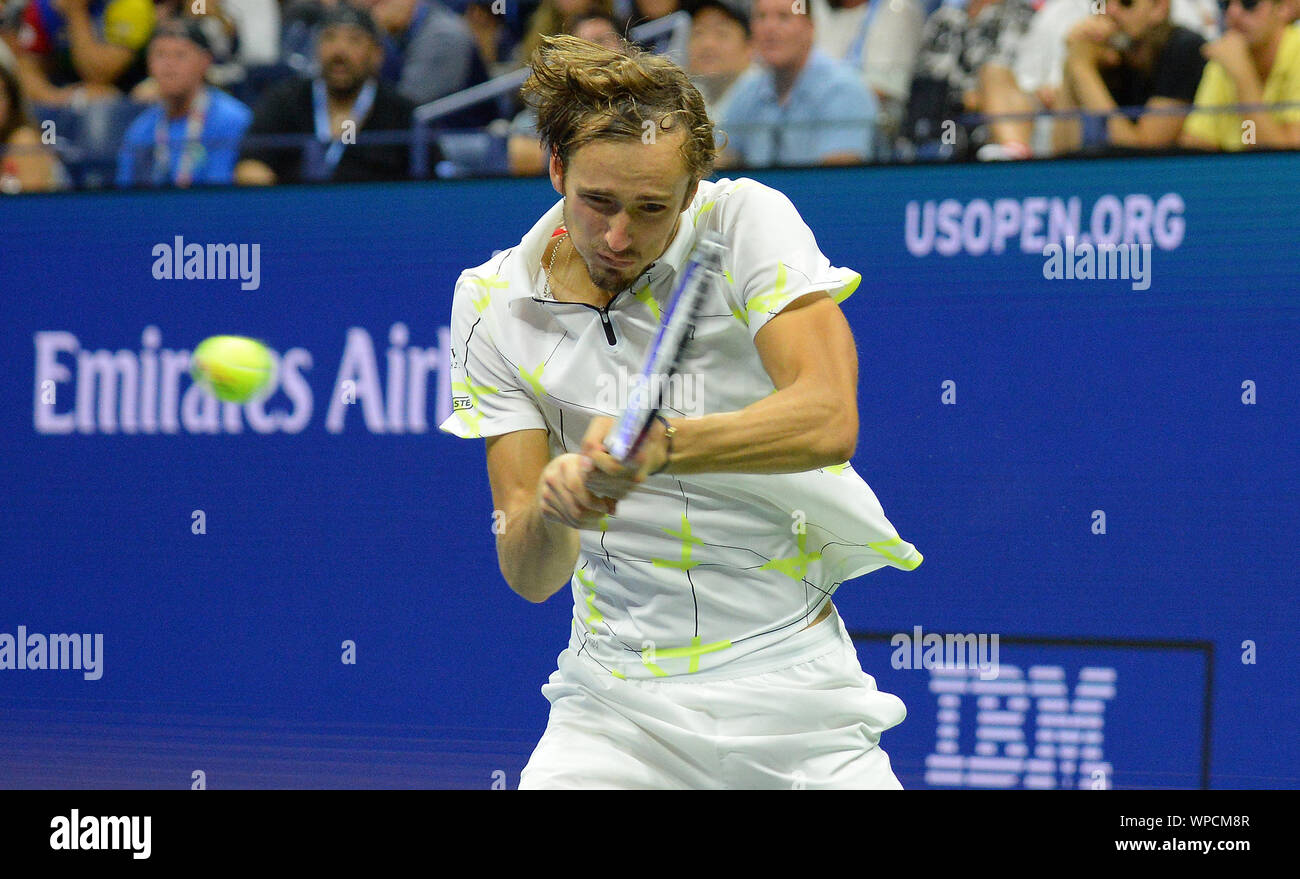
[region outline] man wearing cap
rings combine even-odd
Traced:
[[[367,134],[410,132],[414,104],[377,77],[383,57],[380,33],[369,13],[341,2],[327,11],[321,21],[317,49],[320,74],[314,79],[293,78],[270,88],[258,104],[235,170],[236,183],[247,185],[268,185],[287,182],[314,181],[345,182],[406,179],[409,175],[409,145],[404,142],[367,142]],[[259,136],[314,135],[317,142],[306,148],[258,141]],[[435,149],[429,167],[438,160]]]
[[[158,26],[150,43],[147,56],[150,75],[157,85],[160,100],[136,118],[127,131],[118,159],[117,186],[186,186],[233,183],[239,143],[252,119],[252,113],[243,103],[204,82],[213,58],[210,46],[198,22],[193,19],[171,19]]]

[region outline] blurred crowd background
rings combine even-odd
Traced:
[[[545,174],[546,159],[536,135],[535,115],[518,99],[528,60],[545,35],[567,34],[615,48],[625,41],[672,56],[693,76],[725,138],[722,169],[923,161],[1005,161],[1088,152],[1300,149],[1300,0],[658,0],[80,0],[0,0],[0,192],[123,187],[387,180]]]

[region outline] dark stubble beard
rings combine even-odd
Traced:
[[[596,287],[604,292],[615,294],[625,289],[635,281],[635,277],[627,278],[613,270],[603,269],[597,269],[593,271],[592,267],[588,265],[587,270],[589,276]]]
[[[353,99],[358,95],[367,78],[364,70],[345,60],[343,62],[347,75],[346,79],[342,77],[336,79],[328,75],[324,77],[328,94],[333,100],[341,102]]]

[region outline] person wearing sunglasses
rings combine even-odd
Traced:
[[[1290,25],[1299,9],[1295,0],[1220,0],[1225,27],[1224,36],[1203,46],[1203,54],[1209,59],[1193,104],[1198,111],[1189,115],[1180,143],[1186,147],[1210,150],[1237,151],[1259,147],[1290,149],[1300,148],[1300,27]],[[1214,108],[1260,103],[1296,105],[1271,111],[1214,112]]]
[[[1071,119],[1057,121],[1056,140],[1058,151],[1107,144],[1113,147],[1136,149],[1162,149],[1176,144],[1186,115],[1180,111],[1191,106],[1206,62],[1200,50],[1205,41],[1200,35],[1170,20],[1170,0],[1108,0],[1104,14],[1090,15],[1069,30],[1063,82],[1062,108],[1086,110],[1096,122]]]
[[[1009,71],[987,63],[980,71],[981,105],[1010,114],[1060,110],[1067,34],[1079,22],[1096,13],[1094,0],[1045,0],[1037,9],[1016,50],[1014,68]],[[989,126],[992,142],[980,148],[977,158],[1012,158],[1031,154],[1031,142],[1035,153],[1050,154],[1052,120],[1044,115],[1036,119],[1018,116],[992,121]],[[1220,36],[1219,12],[1216,0],[1170,0],[1170,21],[1198,33],[1209,41]]]

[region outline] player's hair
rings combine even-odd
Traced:
[[[719,151],[703,97],[681,68],[668,59],[627,44],[621,51],[613,51],[573,37],[564,35],[546,37],[531,63],[532,73],[521,88],[523,99],[538,112],[537,129],[548,151],[554,151],[564,165],[576,148],[600,139],[643,140],[648,129],[644,124],[648,119],[660,133],[674,132],[684,126],[687,134],[681,149],[686,167],[693,179],[702,179],[710,174]]]

